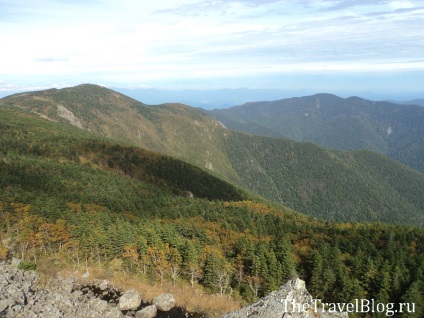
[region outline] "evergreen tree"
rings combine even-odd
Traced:
[[[273,250],[271,248],[265,255],[266,259],[267,269],[267,273],[263,275],[264,279],[264,287],[265,293],[270,292],[277,289],[282,283],[281,276],[282,278],[282,273],[280,265],[277,260],[276,256]]]
[[[414,281],[409,287],[401,299],[404,304],[402,313],[403,311],[402,317],[420,318],[424,316],[424,304],[423,289],[423,285],[422,281]]]
[[[212,289],[215,289],[216,281],[216,273],[222,266],[223,268],[223,260],[221,256],[214,252],[210,253],[208,253],[205,260],[203,270],[204,276],[203,281],[202,281],[204,285]]]
[[[323,259],[318,251],[314,250],[311,255],[309,263],[309,268],[308,272],[310,273],[308,288],[310,292],[314,297],[319,299],[323,299],[324,291],[322,287],[323,285],[322,277],[323,267]]]
[[[181,249],[182,263],[183,267],[187,269],[191,265],[198,265],[198,254],[195,245],[189,240],[185,240],[185,242]]]
[[[285,237],[281,237],[276,240],[275,247],[276,255],[281,267],[281,277],[283,282],[289,279],[295,275],[295,265],[292,254],[292,247],[289,239]]]

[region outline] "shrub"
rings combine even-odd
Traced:
[[[23,261],[19,264],[18,269],[19,269],[27,271],[30,270],[35,270],[36,268],[36,264],[34,262],[30,261]]]

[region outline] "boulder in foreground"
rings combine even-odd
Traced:
[[[322,312],[321,308],[315,308],[315,304],[312,297],[306,289],[304,280],[296,279],[288,282],[277,291],[272,292],[267,296],[248,306],[236,311],[224,315],[220,318],[282,318],[280,317],[289,318],[348,318],[347,313],[339,312],[336,313]]]
[[[118,309],[122,311],[125,310],[129,310],[136,309],[140,306],[141,302],[141,297],[139,293],[134,290],[130,290],[126,292],[120,297],[118,305]]]
[[[163,294],[154,298],[152,302],[155,306],[156,304],[157,309],[161,311],[168,311],[174,307],[175,307],[176,302],[172,294]]]

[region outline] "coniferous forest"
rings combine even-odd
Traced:
[[[410,317],[424,317],[424,230],[419,227],[378,223],[332,223],[305,216],[282,205],[268,201],[220,179],[189,163],[130,145],[94,135],[76,128],[43,119],[29,112],[9,107],[0,107],[0,259],[15,257],[21,258],[25,268],[36,268],[42,259],[48,259],[52,266],[74,268],[96,266],[108,272],[119,271],[155,284],[201,286],[206,292],[229,296],[242,301],[253,301],[276,289],[290,278],[297,277],[304,279],[312,296],[328,302],[349,302],[359,298],[373,299],[385,303],[416,303],[416,313]]]
[[[181,159],[204,169],[210,173],[272,201],[282,204],[304,214],[333,222],[358,222],[367,221],[424,226],[424,174],[385,156],[368,150],[338,151],[321,147],[310,142],[299,142],[282,138],[271,138],[236,132],[230,130],[198,109],[183,104],[168,104],[149,106],[107,88],[90,84],[85,84],[74,87],[16,94],[0,100],[0,107],[16,108],[28,111],[43,117],[69,126],[73,125],[98,136],[112,138],[115,143],[120,142]],[[398,136],[395,143],[400,147],[408,144],[420,150],[419,135],[408,134],[404,137]],[[392,139],[400,133],[397,128],[388,138]],[[334,138],[343,140],[343,134],[333,133]],[[343,127],[350,131],[353,125],[346,122]],[[421,114],[409,114],[419,122]],[[337,103],[331,112],[340,111]],[[322,109],[330,101],[322,100]],[[111,161],[117,161],[121,156],[115,155]],[[275,119],[286,117],[276,113]],[[402,154],[407,155],[410,151],[405,148]],[[361,105],[356,105],[352,108],[364,109]],[[349,113],[344,115],[349,118],[354,115]],[[165,177],[170,173],[163,171]],[[414,124],[410,130],[415,131]]]

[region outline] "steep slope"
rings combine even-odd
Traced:
[[[254,192],[306,214],[331,221],[380,221],[394,223],[406,223],[424,226],[424,202],[423,198],[424,175],[387,157],[368,151],[345,152],[326,149],[311,143],[300,143],[285,139],[277,139],[233,133],[228,139],[228,154],[242,181],[242,185]]]
[[[424,109],[418,106],[410,105],[398,105],[386,102],[375,102],[355,97],[345,99],[329,94],[319,94],[311,96],[285,99],[269,102],[262,102],[250,103],[226,109],[213,110],[208,113],[231,129],[272,137],[281,136],[300,141],[310,141],[326,147],[342,150],[350,150],[367,149],[384,154],[424,173]]]
[[[386,158],[371,152],[342,152],[326,150],[313,144],[280,139],[252,136],[231,131],[198,110],[181,104],[169,104],[154,106],[145,105],[105,88],[93,85],[82,85],[73,88],[15,95],[0,101],[3,107],[26,110],[41,116],[102,136],[110,137],[127,143],[181,158],[264,197],[286,205],[303,213],[331,221],[378,221],[424,225],[424,197],[422,193],[424,186],[424,175]],[[138,152],[117,146],[97,146],[101,153],[123,153],[117,157],[106,156],[99,159],[110,167],[116,167],[131,174],[131,167],[138,162]],[[161,178],[172,180],[174,174],[166,167],[170,164],[162,164],[160,170],[164,172]],[[87,152],[93,145],[80,145],[76,152]],[[192,186],[187,186],[186,191],[194,191]],[[201,194],[205,196],[206,186]]]
[[[2,195],[9,192],[13,196],[29,193],[42,196],[53,194],[69,199],[81,192],[88,200],[105,203],[114,200],[110,205],[118,205],[121,200],[129,202],[128,197],[137,197],[137,190],[154,196],[160,192],[187,197],[190,192],[196,197],[229,201],[240,200],[248,197],[244,192],[191,164],[177,159],[134,147],[117,144],[78,129],[36,118],[31,114],[0,107],[0,131],[1,167],[0,172],[1,176],[0,185],[4,187]],[[92,189],[104,183],[103,191],[100,193]],[[120,210],[135,208],[123,205]],[[119,173],[130,178],[121,178]],[[138,180],[135,185],[133,180]]]
[[[83,84],[72,88],[56,89],[13,95],[0,100],[0,105],[19,107],[31,111],[51,120],[71,124],[87,131],[139,146],[144,148],[180,158],[193,163],[200,167],[206,168],[212,172],[217,171],[220,175],[224,175],[230,180],[237,180],[237,175],[223,153],[220,138],[226,132],[219,123],[196,109],[178,104],[166,104],[153,107],[141,103],[126,96],[100,86],[88,84]]]

